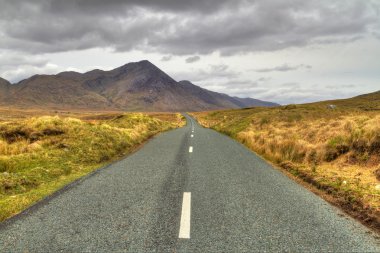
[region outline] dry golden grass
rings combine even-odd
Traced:
[[[297,176],[325,191],[341,199],[343,203],[361,207],[378,216],[380,209],[380,110],[361,110],[345,107],[341,103],[339,108],[334,110],[330,109],[323,103],[318,104],[284,106],[277,108],[258,108],[238,110],[192,113],[201,124],[231,136],[241,142],[254,151],[268,160]]]
[[[379,209],[380,200],[378,196],[380,192],[378,188],[379,183],[374,172],[378,169],[380,141],[380,114],[371,118],[367,116],[358,115],[342,117],[335,119],[321,119],[298,123],[291,123],[275,122],[265,127],[259,126],[254,122],[245,130],[237,134],[237,139],[246,144],[258,153],[276,163],[294,169],[313,175],[317,180],[345,191],[354,191],[361,198],[366,198],[369,205],[374,208]]]
[[[160,132],[185,125],[184,118],[178,114],[152,116],[139,113],[113,114],[92,115],[80,114],[80,117],[88,117],[92,119],[82,120],[77,118],[54,116],[41,116],[0,122],[0,220],[5,219],[19,212],[38,200],[50,194],[70,182],[130,152],[150,137]]]

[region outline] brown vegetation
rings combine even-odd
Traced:
[[[84,120],[71,117],[49,116],[40,116],[23,119],[11,120],[0,122],[0,221],[11,216],[76,179],[132,151],[139,145],[150,137],[160,132],[182,126],[185,122],[182,116],[178,114],[147,115],[139,113],[90,115],[86,113],[80,116],[88,119]]]
[[[193,114],[202,125],[230,135],[257,153],[285,170],[335,197],[337,201],[344,208],[357,211],[367,222],[380,221],[380,112],[376,109],[380,107],[379,92],[371,95],[369,100],[366,96],[347,100],[334,101],[303,105],[290,105],[277,108],[256,108],[241,110],[206,112]],[[330,103],[338,104],[335,108],[328,107]]]

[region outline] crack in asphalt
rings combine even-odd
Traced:
[[[157,221],[154,228],[150,232],[151,236],[148,237],[155,238],[149,248],[158,252],[174,252],[178,241],[178,232],[180,221],[181,206],[183,193],[187,185],[189,173],[188,154],[187,149],[189,142],[188,134],[184,134],[181,140],[181,147],[177,154],[169,172],[162,186],[158,203],[158,211],[159,213]]]

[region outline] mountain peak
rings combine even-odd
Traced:
[[[239,108],[254,105],[256,101],[244,99],[240,101],[225,94],[210,91],[195,85],[186,80],[177,82],[148,60],[135,61],[109,71],[99,70],[93,70],[85,73],[81,73],[69,71],[60,73],[56,75],[36,75],[24,80],[16,85],[4,85],[0,85],[1,90],[0,95],[0,104],[6,105],[54,108],[107,109],[116,109],[132,111],[193,111],[230,108]]]
[[[142,61],[134,62],[138,64],[149,65],[155,65],[153,64],[148,60],[140,60]]]
[[[180,84],[187,85],[194,85],[188,80],[183,80],[179,81]]]
[[[142,61],[135,62],[131,62],[117,68],[114,70],[119,69],[129,69],[138,67],[139,68],[149,69],[152,68],[157,68],[158,70],[158,67],[157,67],[149,61],[147,60],[140,60]]]

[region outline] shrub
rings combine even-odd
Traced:
[[[358,139],[354,141],[353,140],[352,147],[355,151],[359,153],[363,153],[367,151],[368,147],[367,145],[367,141],[363,139]]]
[[[377,136],[371,141],[369,145],[369,149],[370,153],[375,154],[380,154],[380,135]]]
[[[374,173],[375,176],[378,181],[380,181],[380,168],[379,168],[375,170]]]

